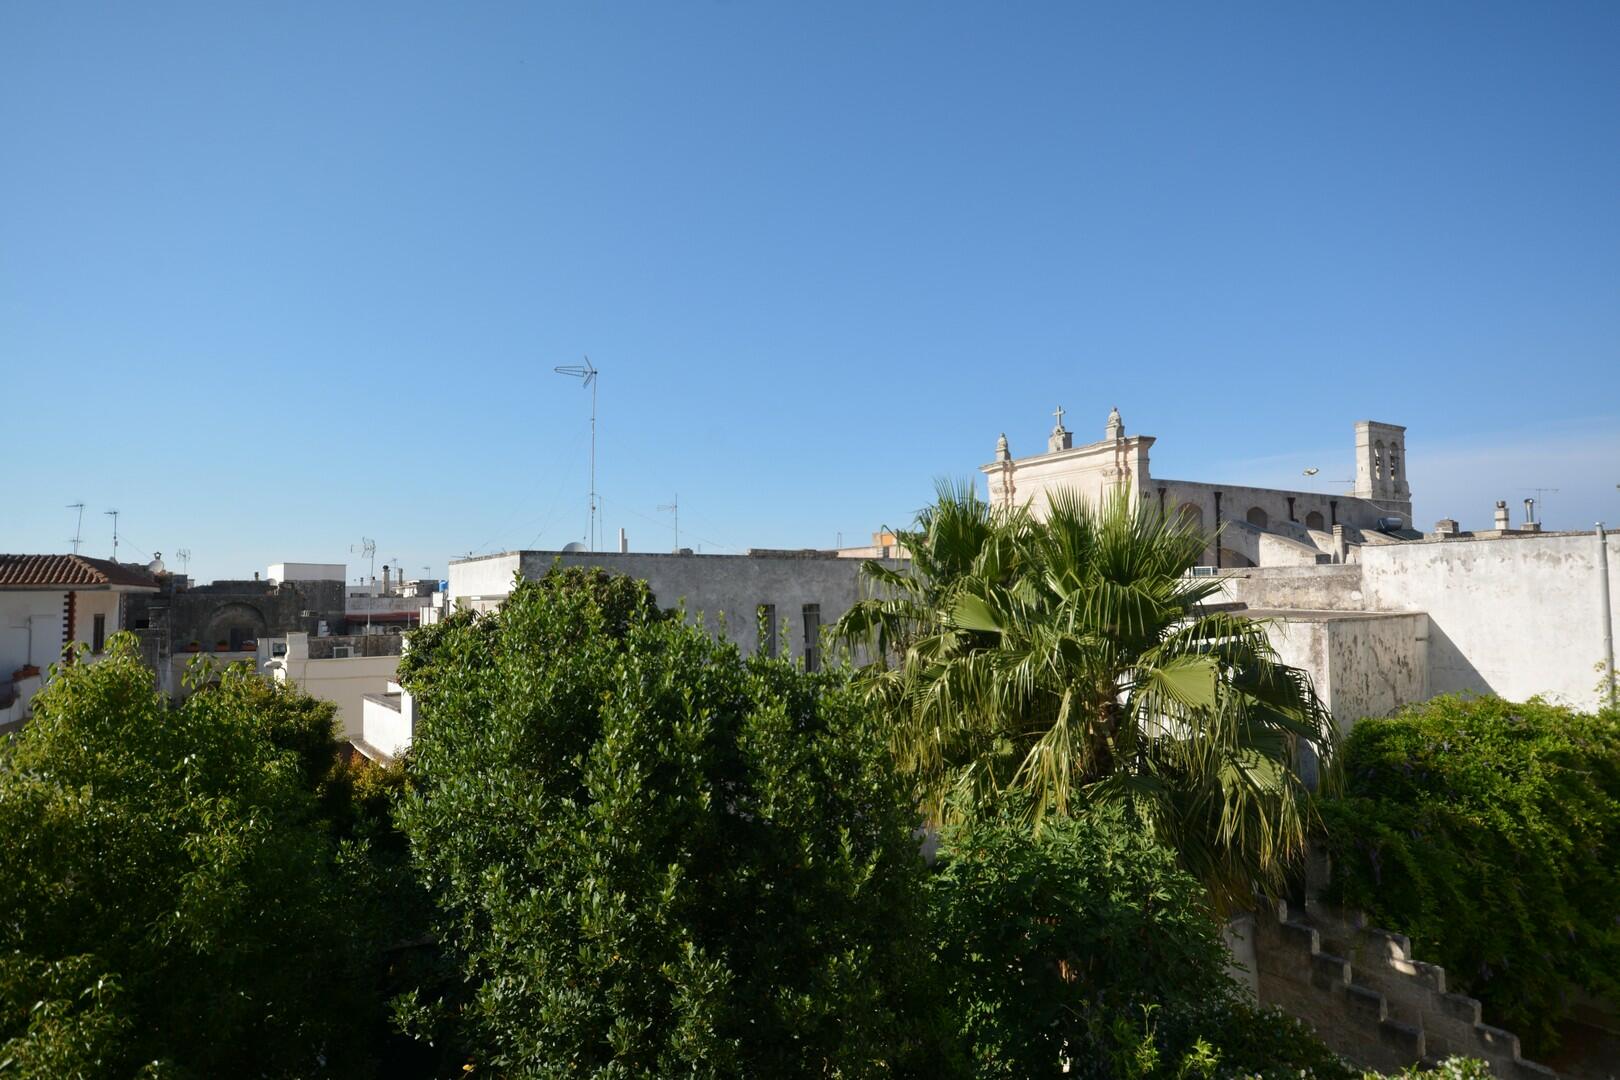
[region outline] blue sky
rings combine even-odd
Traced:
[[[414,573],[465,551],[557,546],[585,535],[588,394],[551,370],[588,354],[601,371],[599,473],[607,534],[624,525],[635,549],[667,549],[677,493],[683,542],[706,551],[851,542],[910,517],[939,476],[971,476],[1005,430],[1016,454],[1038,450],[1057,404],[1088,439],[1117,404],[1131,431],[1157,435],[1153,471],[1171,478],[1310,486],[1348,477],[1355,419],[1406,423],[1417,517],[1488,527],[1491,502],[1546,487],[1549,528],[1620,521],[1620,7],[1612,3],[1130,4],[531,2],[518,4],[17,4],[0,7],[0,438],[11,486],[0,506],[0,550],[66,550],[76,500],[86,502],[86,552],[106,555],[116,506],[127,555],[190,548],[194,576],[243,576],[277,559],[341,561],[364,534]]]

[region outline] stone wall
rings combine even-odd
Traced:
[[[1499,1078],[1547,1080],[1558,1075],[1544,1066],[1522,1059],[1518,1036],[1482,1022],[1478,1000],[1447,991],[1444,969],[1416,960],[1406,937],[1369,927],[1361,916],[1342,913],[1310,902],[1302,913],[1281,900],[1274,909],[1258,914],[1254,941],[1260,1003],[1277,1006],[1310,1024],[1331,1049],[1359,1065],[1389,1072],[1459,1054],[1484,1059]]]
[[[351,650],[348,655],[354,657],[398,656],[402,654],[404,635],[397,633],[375,633],[367,634],[334,635],[308,638],[308,660],[336,659],[336,650],[343,647]]]
[[[161,593],[128,597],[125,615],[129,625],[150,629],[165,640],[168,654],[180,653],[191,641],[210,651],[221,639],[233,644],[243,640],[300,632],[317,633],[322,620],[334,631],[342,629],[345,609],[344,584],[340,581],[311,581],[307,582],[223,581],[187,588],[179,587],[175,578],[167,578]]]

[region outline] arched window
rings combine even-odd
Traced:
[[[1187,524],[1197,529],[1202,530],[1204,526],[1204,515],[1201,507],[1191,503],[1183,503],[1178,506],[1176,513]]]
[[[1262,529],[1267,527],[1269,519],[1267,513],[1261,508],[1257,506],[1251,508],[1247,511],[1246,518],[1247,522],[1252,525]]]
[[[1310,511],[1307,515],[1305,521],[1307,528],[1314,530],[1324,530],[1325,524],[1322,514],[1318,511]]]
[[[1373,455],[1373,476],[1375,480],[1384,480],[1384,443],[1379,440],[1374,442]]]

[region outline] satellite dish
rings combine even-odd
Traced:
[[[583,553],[587,551],[587,545],[582,542],[575,541],[567,543],[562,550],[565,553]]]

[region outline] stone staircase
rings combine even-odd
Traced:
[[[1365,918],[1308,900],[1303,911],[1279,900],[1272,911],[1257,912],[1255,942],[1259,1000],[1306,1020],[1333,1050],[1362,1066],[1388,1072],[1457,1055],[1484,1059],[1503,1080],[1550,1080],[1559,1076],[1553,1070],[1522,1058],[1518,1036],[1481,1022],[1479,1000],[1447,991],[1444,969],[1415,959],[1407,937],[1367,926]]]

